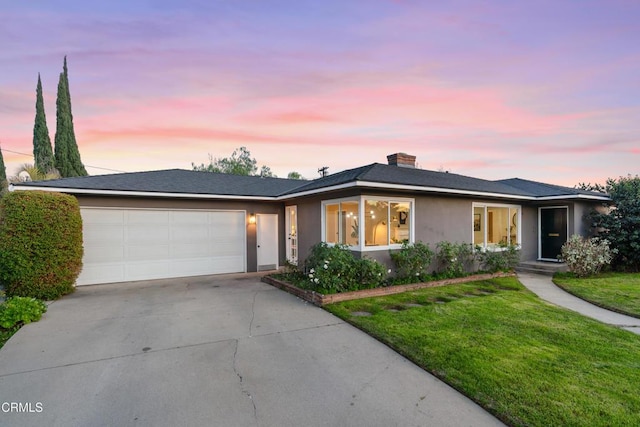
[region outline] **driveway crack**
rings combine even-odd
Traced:
[[[352,396],[351,406],[354,406],[359,397],[359,395],[363,393],[367,388],[371,387],[374,382],[385,373],[388,371],[389,367],[388,365],[373,375],[368,381],[364,382],[361,386]]]
[[[255,304],[258,293],[258,291],[257,290],[254,294],[252,302],[251,311],[251,317],[249,327],[249,332],[248,336],[252,338],[252,329],[255,316]]]
[[[237,366],[237,356],[239,345],[239,341],[237,338],[235,341],[235,347],[233,357],[233,370],[237,377],[238,377],[241,391],[241,393],[247,396],[252,405],[253,409],[253,415],[257,426],[258,422],[257,413],[257,408],[255,403],[251,394],[245,387],[244,379]]]

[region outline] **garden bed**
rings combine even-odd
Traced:
[[[329,304],[345,301],[396,294],[427,288],[491,279],[501,277],[510,277],[515,276],[515,273],[508,273],[501,272],[497,273],[472,275],[464,277],[401,285],[397,285],[354,291],[325,295],[309,290],[302,289],[296,286],[269,276],[263,276],[262,281],[296,296],[319,307]]]

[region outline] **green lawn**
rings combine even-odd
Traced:
[[[508,424],[526,426],[640,426],[640,336],[595,321],[546,303],[528,291],[514,277],[486,281],[428,289],[384,297],[344,302],[325,307],[330,311],[369,333],[464,393]]]
[[[631,274],[629,273],[605,273],[589,278],[577,278],[569,273],[555,275],[553,280],[559,286],[569,292],[585,300],[600,306],[632,316],[640,318],[640,273]]]

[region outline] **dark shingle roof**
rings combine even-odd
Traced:
[[[200,172],[178,169],[80,177],[17,184],[17,186],[27,186],[76,189],[83,190],[123,191],[161,193],[192,194],[274,197],[300,185],[301,181],[295,180],[272,178],[264,178],[256,176],[244,176],[205,172]]]
[[[300,187],[289,190],[289,194],[315,190],[356,181],[413,186],[476,192],[494,193],[508,195],[530,196],[528,192],[498,182],[485,180],[451,173],[400,167],[374,163],[360,168],[352,169],[312,181]]]
[[[534,181],[517,178],[513,178],[509,179],[495,181],[501,183],[528,193],[535,197],[571,196],[576,196],[580,195],[606,197],[606,194],[602,193],[566,187]]]
[[[110,191],[156,193],[183,195],[196,195],[274,198],[280,196],[286,197],[308,192],[320,192],[325,189],[355,182],[363,182],[375,184],[391,184],[427,190],[434,189],[455,193],[481,193],[509,197],[519,197],[534,198],[560,196],[569,198],[578,196],[607,197],[603,194],[515,178],[496,181],[490,181],[451,173],[399,167],[375,163],[369,165],[347,170],[311,181],[307,181],[191,171],[178,169],[93,176],[14,184],[17,187],[43,187],[61,189],[73,189],[77,192],[88,191]]]

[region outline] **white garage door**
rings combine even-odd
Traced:
[[[240,211],[216,211],[82,208],[84,243],[83,269],[77,281],[77,285],[117,282],[239,272],[245,272],[245,213]]]

